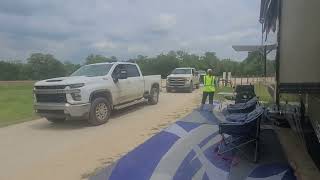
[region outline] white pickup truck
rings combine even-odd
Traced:
[[[109,118],[110,114],[113,109],[119,109],[131,105],[144,98],[148,100],[149,104],[153,105],[158,103],[160,83],[161,79],[160,75],[147,76],[143,76],[138,65],[133,63],[119,62],[113,63],[100,63],[83,66],[68,77],[63,77],[44,80],[35,83],[34,88],[34,96],[35,102],[34,107],[36,112],[41,116],[46,118],[52,122],[61,122],[67,119],[73,119],[86,118],[91,125],[99,125],[107,122]]]
[[[191,93],[193,91],[194,87],[198,89],[199,87],[200,82],[199,81],[199,76],[195,68],[191,68],[185,67],[187,68],[177,68],[173,70],[171,74],[167,77],[166,88],[167,92],[171,92],[173,90],[186,90]]]

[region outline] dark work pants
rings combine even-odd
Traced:
[[[213,104],[213,102],[214,92],[203,92],[202,103],[203,104],[205,104],[208,94],[209,96],[209,104]]]

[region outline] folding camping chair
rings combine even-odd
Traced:
[[[248,101],[244,103],[232,104],[228,105],[226,109],[228,113],[248,113],[254,110],[255,109],[258,102],[258,98],[256,97],[254,97]]]
[[[235,101],[236,105],[238,103],[244,103],[251,99],[252,98],[256,96],[254,89],[254,86],[252,85],[237,85],[235,90],[236,94]]]
[[[237,114],[227,118],[227,122],[223,122],[219,124],[219,132],[222,137],[219,147],[218,152],[219,155],[229,152],[235,149],[242,152],[240,148],[251,143],[255,143],[255,148],[253,161],[257,163],[258,157],[259,145],[260,127],[260,123],[265,110],[261,107],[257,107],[255,110],[250,113],[246,114],[239,114],[239,116],[237,119]],[[227,134],[230,137],[226,137]]]

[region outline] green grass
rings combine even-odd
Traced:
[[[258,96],[260,101],[266,102],[270,102],[272,101],[272,97],[269,93],[267,87],[261,83],[254,85],[256,95]],[[223,100],[226,99],[222,96],[217,94],[220,92],[232,92],[235,90],[231,87],[218,87],[216,90],[215,96],[214,99],[219,100]]]
[[[214,97],[215,101],[216,100],[222,101],[225,100],[224,96],[218,95],[219,92],[232,92],[235,90],[231,87],[228,87],[224,86],[226,87],[221,86],[219,87],[217,87],[216,90]]]
[[[222,92],[232,92],[235,90],[231,87],[226,87],[228,86],[220,87],[222,86],[218,87],[217,87],[216,91],[217,93]]]
[[[260,98],[259,99],[261,102],[269,104],[269,103],[273,103],[273,99],[272,97],[269,93],[268,88],[262,83],[258,83],[254,85],[256,95]],[[215,94],[214,99],[221,101],[219,100],[222,100],[222,102],[225,98],[222,96],[217,94],[217,93],[222,92],[233,92],[233,88],[229,87],[218,87]],[[281,101],[298,102],[299,100],[299,99],[298,95],[286,94],[281,94]]]
[[[300,102],[300,99],[298,94],[289,94],[283,93],[281,94],[280,95],[280,101],[284,101],[285,103],[285,101],[292,102]]]
[[[0,127],[9,125],[34,119],[37,117],[34,113],[33,110],[33,97],[32,92],[33,86],[33,82],[9,82],[11,83],[0,82]]]
[[[269,93],[267,87],[262,83],[258,83],[256,84],[255,85],[255,92],[258,97],[259,95],[259,99],[262,101],[270,103],[274,103],[272,97]],[[297,102],[299,102],[299,95],[293,94],[281,93],[280,96],[280,101]]]
[[[272,97],[269,93],[267,87],[261,83],[258,83],[254,85],[255,89],[255,92],[257,96],[258,96],[260,101],[269,103],[273,101]]]
[[[267,87],[262,83],[258,83],[254,85],[256,95],[259,97],[259,100],[265,103],[273,103],[273,99],[269,92]],[[287,94],[281,94],[280,97],[281,97],[281,101],[297,102],[299,101],[299,97],[297,95]],[[225,98],[222,96],[217,95],[217,93],[222,92],[233,92],[233,88],[229,87],[219,87],[216,92],[215,95],[215,99],[219,100],[223,100]]]

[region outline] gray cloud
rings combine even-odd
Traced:
[[[259,2],[254,0],[188,0],[133,0],[57,0],[53,1],[41,0],[1,0],[0,5],[0,59],[25,59],[33,52],[40,52],[51,53],[61,60],[70,60],[74,62],[82,62],[89,53],[98,53],[108,56],[114,55],[124,60],[142,54],[150,56],[171,50],[186,50],[191,52],[202,53],[206,51],[216,51],[218,56],[225,58],[230,58],[242,59],[247,53],[240,54],[233,51],[230,45],[237,44],[260,44],[260,25],[258,24]]]

